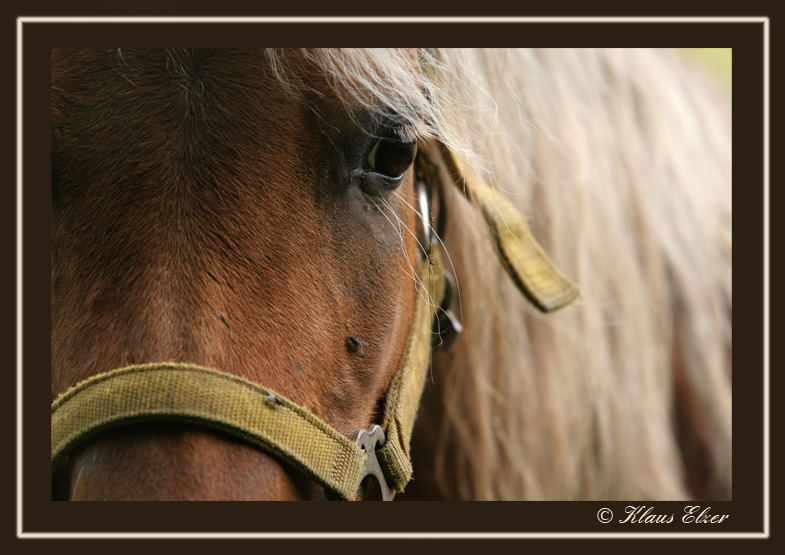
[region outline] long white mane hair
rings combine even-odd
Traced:
[[[319,50],[303,52],[351,104],[401,118],[422,141],[439,140],[455,151],[470,171],[504,193],[528,218],[534,235],[560,269],[581,287],[581,301],[554,314],[542,315],[526,302],[497,264],[481,217],[455,187],[447,191],[448,223],[444,241],[460,287],[460,312],[466,329],[451,353],[437,353],[418,419],[413,447],[415,475],[411,495],[465,499],[674,499],[731,496],[731,188],[730,97],[674,51],[627,49],[591,50],[424,50],[415,53],[393,50]],[[298,86],[279,51],[269,51],[269,61],[286,86]],[[413,60],[424,71],[411,71]]]

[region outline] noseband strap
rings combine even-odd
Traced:
[[[174,421],[201,425],[228,432],[284,459],[300,469],[307,470],[316,480],[349,499],[363,463],[363,453],[360,448],[306,409],[259,385],[219,371],[190,364],[170,363],[154,363],[126,367],[89,378],[57,399],[52,407],[52,457],[54,463],[71,447],[97,433],[115,426],[146,421]]]

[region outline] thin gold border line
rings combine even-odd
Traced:
[[[19,18],[28,23],[56,23],[60,22],[79,23],[146,23],[150,22],[173,23],[260,23],[264,22],[275,23],[373,23],[377,22],[394,23],[577,23],[633,23],[637,22],[658,23],[688,23],[705,22],[709,23],[728,22],[740,23],[767,22],[769,18],[761,17],[698,17],[612,17],[525,17],[481,16],[477,17],[447,16],[401,16],[395,17],[373,16],[283,16],[255,17],[144,17],[58,16],[26,16]]]
[[[21,18],[17,18],[17,54],[16,61],[17,95],[16,134],[17,146],[16,150],[17,200],[16,212],[17,218],[16,258],[17,268],[16,276],[17,282],[16,292],[17,296],[17,345],[17,386],[16,390],[17,404],[16,442],[17,454],[17,536],[21,537],[23,533],[22,514],[22,480],[23,476],[22,435],[23,428],[22,423],[22,350],[22,289],[23,285],[22,272],[22,169],[23,100],[22,87],[23,64],[22,43],[23,22]]]
[[[763,109],[764,169],[764,211],[763,288],[764,304],[763,308],[764,324],[763,334],[764,358],[763,396],[764,472],[764,532],[768,538],[770,531],[770,305],[770,235],[770,150],[769,108],[770,69],[769,48],[770,44],[769,27],[769,21],[767,17],[763,23],[763,97],[764,105]]]
[[[25,533],[22,538],[37,539],[185,539],[191,538],[200,539],[527,539],[610,539],[617,538],[628,539],[632,538],[651,539],[707,539],[712,538],[735,539],[767,539],[768,535],[761,532],[739,533],[697,533],[693,532],[677,533],[621,533],[603,532],[599,533],[583,532],[551,532],[467,533],[433,532],[414,533],[406,532],[367,533],[339,532],[308,532],[208,533],[134,533],[130,532],[116,533],[37,533]]]

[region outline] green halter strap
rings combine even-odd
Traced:
[[[515,207],[500,193],[480,180],[470,178],[453,152],[439,142],[439,151],[454,182],[474,205],[478,207],[486,221],[500,262],[525,297],[543,312],[552,312],[569,304],[580,296],[579,288],[559,271],[534,238],[525,219]]]

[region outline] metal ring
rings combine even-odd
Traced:
[[[421,227],[422,231],[420,239],[420,244],[424,253],[425,257],[430,256],[432,245],[432,232],[430,203],[428,189],[426,183],[422,180],[418,179],[415,184],[417,199],[419,213],[421,221]]]

